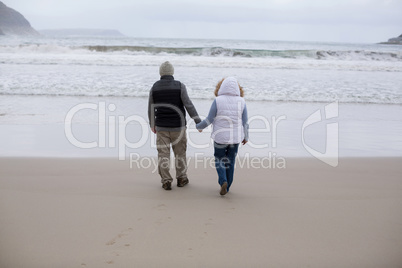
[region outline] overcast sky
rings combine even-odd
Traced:
[[[8,6],[20,12],[30,21],[32,25],[36,30],[62,28],[95,28],[116,29],[129,36],[140,37],[204,38],[245,39],[268,40],[306,41],[354,42],[373,43],[387,40],[402,34],[402,0],[199,0],[195,1],[175,0],[73,0],[0,0]]]

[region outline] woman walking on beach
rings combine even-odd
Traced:
[[[225,195],[228,191],[233,181],[235,160],[240,142],[244,145],[248,140],[248,118],[246,104],[243,95],[243,90],[234,77],[230,77],[221,80],[217,85],[215,92],[216,98],[212,104],[207,118],[195,126],[200,132],[209,125],[213,123],[213,129],[211,137],[214,141],[214,147],[215,165],[218,175],[221,195]]]

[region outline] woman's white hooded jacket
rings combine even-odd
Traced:
[[[241,142],[245,139],[245,133],[247,134],[248,129],[245,131],[244,127],[248,128],[247,123],[242,121],[247,120],[247,113],[245,117],[243,113],[246,108],[245,100],[240,95],[240,89],[236,78],[232,77],[227,77],[222,83],[215,100],[216,106],[216,114],[215,112],[213,103],[209,116],[205,120],[197,125],[197,129],[202,129],[211,123],[213,124],[213,130],[211,136],[216,143],[223,144],[237,144]]]

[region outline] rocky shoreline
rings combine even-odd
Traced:
[[[399,36],[394,38],[390,38],[387,42],[382,42],[379,44],[387,44],[398,45],[402,45],[402,34]]]

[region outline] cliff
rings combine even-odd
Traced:
[[[0,36],[2,32],[5,35],[40,35],[37,31],[31,27],[30,23],[25,19],[23,15],[13,9],[8,7],[0,1]]]
[[[398,44],[402,45],[402,33],[399,37],[391,38],[386,42],[382,42],[381,44]]]

